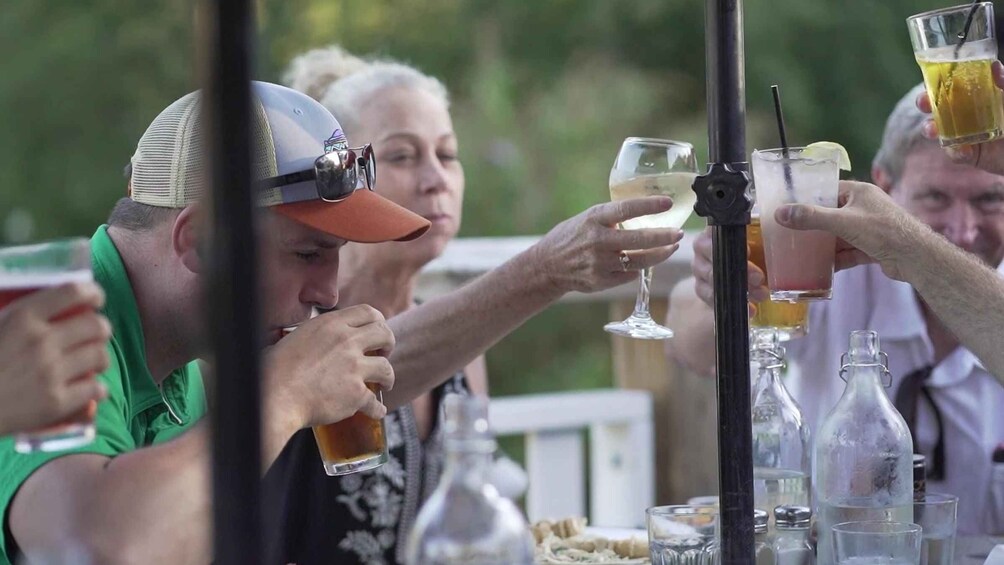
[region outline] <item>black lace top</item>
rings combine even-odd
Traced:
[[[269,564],[330,565],[339,564],[386,565],[403,564],[406,542],[421,503],[431,494],[441,475],[443,460],[440,419],[443,398],[450,393],[468,393],[465,375],[461,372],[433,390],[434,417],[432,433],[424,443],[419,440],[416,420],[409,404],[390,412],[385,419],[389,459],[381,468],[340,477],[330,477],[325,474],[311,429],[302,430],[293,437],[265,476],[263,509],[268,527]]]

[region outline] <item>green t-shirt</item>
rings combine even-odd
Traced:
[[[88,446],[68,451],[25,455],[14,452],[12,438],[0,438],[0,513],[3,517],[3,527],[0,531],[0,565],[10,565],[15,557],[8,521],[10,504],[21,485],[34,471],[53,459],[74,453],[93,453],[112,457],[175,438],[196,423],[205,414],[206,404],[202,379],[197,363],[193,361],[173,372],[158,387],[147,368],[144,336],[137,306],[127,273],[117,250],[107,233],[107,226],[101,226],[91,239],[92,260],[95,280],[103,287],[107,296],[104,312],[112,325],[113,335],[109,343],[110,367],[98,377],[107,385],[108,397],[99,404],[96,419],[96,439]]]

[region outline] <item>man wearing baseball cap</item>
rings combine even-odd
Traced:
[[[96,417],[97,437],[92,444],[74,451],[16,455],[6,439],[0,445],[0,565],[11,564],[20,556],[46,563],[207,563],[212,559],[209,478],[210,453],[203,382],[195,359],[207,354],[203,286],[205,266],[198,246],[208,231],[201,199],[206,190],[200,96],[194,92],[173,103],[156,118],[141,139],[131,162],[129,196],[118,202],[106,225],[99,227],[91,241],[95,278],[107,292],[106,314],[114,331],[108,347],[111,366],[99,376],[109,392]],[[415,239],[428,228],[429,222],[372,192],[376,165],[368,148],[350,149],[339,125],[327,110],[305,95],[275,84],[253,83],[254,194],[265,211],[261,217],[262,317],[270,346],[263,355],[263,467],[268,467],[294,432],[308,426],[339,421],[359,411],[380,418],[386,410],[365,385],[369,382],[390,390],[395,378],[386,356],[394,346],[393,334],[378,311],[363,305],[310,318],[315,309],[331,309],[337,302],[338,250],[346,241],[373,242]],[[299,330],[277,344],[280,328],[302,322]]]

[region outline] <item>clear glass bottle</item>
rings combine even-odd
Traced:
[[[809,506],[810,492],[812,454],[810,426],[802,414],[799,406],[784,385],[781,373],[785,365],[785,351],[779,344],[779,334],[774,328],[754,329],[751,347],[751,361],[756,368],[757,376],[753,391],[752,411],[754,497],[754,507],[769,513],[777,506],[788,505]]]
[[[833,565],[832,526],[841,522],[871,520],[911,522],[913,515],[913,454],[911,434],[903,418],[894,407],[883,388],[891,385],[887,356],[880,351],[878,334],[869,330],[851,332],[849,350],[842,358],[841,376],[847,383],[844,393],[825,420],[816,437],[814,482],[818,508],[818,525],[817,564]]]
[[[534,561],[534,545],[526,520],[512,502],[500,496],[488,480],[496,444],[488,426],[488,402],[486,397],[451,395],[445,400],[444,441],[446,464],[441,482],[420,511],[408,542],[406,562],[410,565],[451,565],[458,564],[505,565],[532,565]]]
[[[804,506],[779,506],[773,511],[774,517],[775,529],[773,545],[777,565],[815,565],[815,554],[810,538],[811,508]]]

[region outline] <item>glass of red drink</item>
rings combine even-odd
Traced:
[[[93,281],[89,241],[83,237],[26,245],[0,248],[0,310],[19,298],[43,289],[74,282]],[[65,420],[41,429],[15,435],[15,448],[18,452],[53,451],[76,448],[90,443],[95,436],[94,421],[98,402],[92,400],[84,409]],[[52,321],[67,319],[85,312],[78,307],[58,314]],[[83,374],[80,379],[96,378],[94,374]]]

